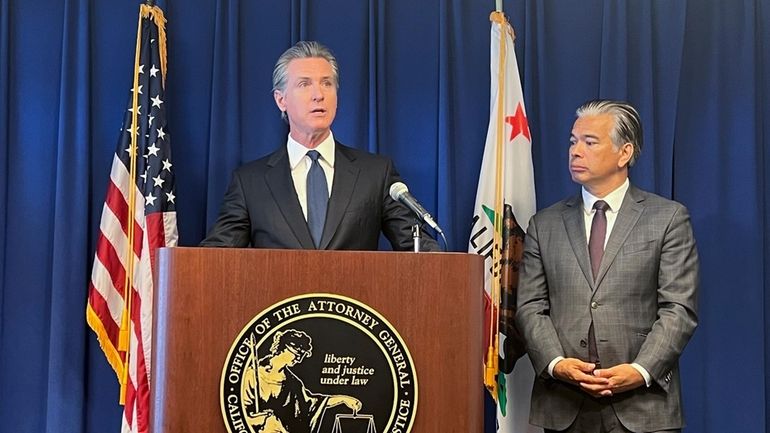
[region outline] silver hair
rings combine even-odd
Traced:
[[[299,41],[293,46],[285,51],[278,59],[275,65],[272,76],[273,84],[273,92],[277,91],[284,92],[287,84],[288,66],[291,61],[296,59],[311,58],[322,58],[329,62],[332,68],[335,87],[339,89],[339,70],[337,60],[329,49],[322,44],[316,41]],[[280,114],[284,120],[288,120],[285,111]]]
[[[589,115],[611,114],[614,119],[614,126],[610,134],[614,146],[619,149],[624,143],[631,143],[633,147],[633,153],[628,163],[629,167],[634,165],[641,152],[643,141],[643,137],[642,126],[640,116],[636,109],[628,103],[623,101],[607,100],[592,100],[580,106],[576,111],[576,116],[581,117]]]

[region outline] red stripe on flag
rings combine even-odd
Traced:
[[[137,339],[137,349],[133,361],[136,366],[136,398],[137,402],[136,409],[137,424],[138,432],[142,433],[148,431],[149,421],[150,398],[147,366],[146,362],[143,338],[144,333],[141,321],[142,304],[143,300],[137,292],[134,292],[132,318],[135,336]],[[150,299],[149,306],[153,305]]]
[[[146,223],[149,247],[150,249],[150,255],[151,267],[154,275],[156,268],[156,262],[157,248],[164,247],[165,245],[165,239],[164,212],[157,212],[146,215]]]
[[[98,259],[103,265],[110,275],[115,290],[123,297],[125,292],[125,284],[126,272],[118,254],[111,242],[100,232],[99,238],[97,242],[97,246],[96,255]]]
[[[132,421],[133,417],[133,413],[136,408],[135,400],[136,394],[134,385],[129,374],[127,381],[125,385],[126,391],[125,403],[124,408],[124,416],[126,423],[132,428],[129,430],[133,431]]]
[[[96,313],[105,331],[108,338],[115,349],[119,348],[118,347],[119,333],[120,329],[118,324],[113,319],[106,301],[95,287],[94,287],[92,282],[89,286],[89,293],[88,302],[91,306],[92,310]]]
[[[135,222],[134,233],[134,251],[137,257],[141,256],[143,248],[143,231],[141,227]]]
[[[108,184],[108,190],[105,204],[113,213],[118,221],[120,222],[123,233],[127,235],[128,221],[128,215],[129,211],[127,203],[121,192],[111,180]],[[136,221],[136,215],[145,211],[142,209],[134,209],[134,216],[132,219],[134,222],[134,252],[138,257],[141,253],[142,247],[142,240],[143,232],[141,227]]]
[[[164,217],[162,212],[155,212],[147,215],[146,218],[146,223],[149,247],[153,249],[165,246],[165,236]]]
[[[122,193],[116,186],[111,179],[107,187],[107,196],[105,200],[105,204],[113,213],[118,221],[120,222],[123,233],[127,233],[127,224],[128,206],[126,200],[123,196]]]

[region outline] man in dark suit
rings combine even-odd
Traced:
[[[411,250],[413,246],[412,226],[416,220],[406,206],[392,199],[389,194],[390,185],[401,180],[390,159],[347,147],[336,141],[330,129],[337,110],[338,62],[327,48],[316,42],[301,41],[280,56],[273,71],[273,92],[275,101],[290,129],[287,142],[272,154],[238,168],[234,173],[216,222],[200,246],[354,250],[377,250],[380,231],[388,238],[394,250]],[[425,251],[439,251],[437,243],[429,236],[423,235],[421,246]]]
[[[642,147],[641,121],[635,108],[624,102],[597,100],[579,107],[570,138],[569,169],[573,180],[582,185],[582,193],[538,212],[529,223],[518,290],[516,321],[525,338],[528,352],[536,373],[532,393],[530,422],[552,432],[679,432],[683,426],[678,360],[697,325],[697,289],[699,282],[699,263],[688,212],[681,204],[638,189],[628,182],[628,167],[634,163]]]

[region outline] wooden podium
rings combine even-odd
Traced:
[[[419,385],[419,398],[412,433],[483,432],[482,336],[483,260],[481,256],[457,253],[418,253],[192,248],[162,248],[158,255],[151,389],[152,433],[226,432],[220,407],[219,386],[224,362],[234,339],[245,325],[262,310],[287,298],[308,293],[331,293],[356,299],[377,311],[399,332],[411,353]]]

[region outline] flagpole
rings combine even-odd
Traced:
[[[132,112],[129,173],[130,185],[128,203],[129,209],[127,223],[127,267],[125,279],[124,298],[124,306],[121,324],[119,343],[119,350],[125,351],[125,355],[121,380],[120,396],[119,403],[125,405],[130,363],[130,338],[132,328],[131,324],[135,257],[134,250],[136,191],[135,183],[136,173],[136,162],[138,150],[137,141],[139,130],[138,121],[138,110],[139,76],[138,72],[140,59],[141,45],[141,29],[144,10],[140,7],[139,19],[136,42],[132,96]]]
[[[495,172],[495,215],[493,235],[493,249],[492,253],[493,265],[496,271],[493,276],[491,291],[493,306],[491,310],[492,316],[492,327],[493,337],[491,341],[494,353],[494,358],[491,363],[496,375],[499,371],[499,325],[501,289],[501,281],[502,265],[501,261],[502,245],[502,227],[504,208],[504,181],[503,167],[504,163],[503,152],[503,141],[505,118],[505,97],[507,85],[505,71],[507,51],[504,24],[506,19],[499,11],[493,21],[500,27],[498,74],[497,111],[496,128],[495,159],[496,163]]]
[[[496,0],[496,10],[497,12],[501,12],[503,11],[502,4],[502,0]]]

